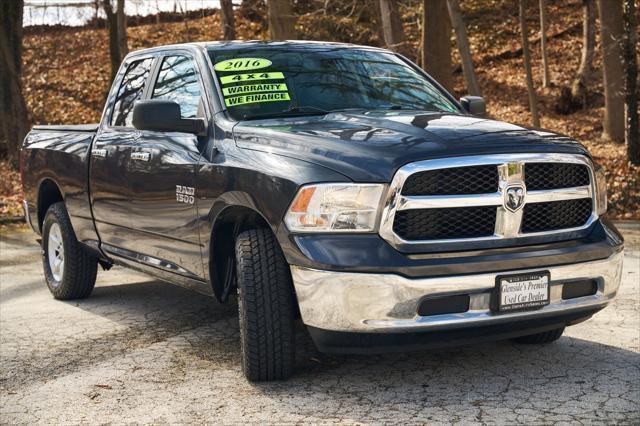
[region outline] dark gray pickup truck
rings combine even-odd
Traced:
[[[623,239],[606,217],[606,191],[603,174],[584,147],[568,137],[483,118],[484,100],[469,96],[458,101],[408,59],[383,49],[330,43],[294,42],[229,42],[174,45],[138,51],[127,55],[109,93],[100,124],[76,126],[35,126],[25,140],[21,156],[26,218],[41,238],[46,283],[57,300],[88,297],[94,286],[98,266],[124,265],[218,298],[238,300],[243,371],[250,380],[284,379],[294,373],[294,324],[302,322],[321,352],[366,353],[511,338],[523,343],[544,343],[559,339],[565,327],[585,320],[612,301],[621,280]]]

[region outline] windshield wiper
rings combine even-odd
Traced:
[[[354,113],[360,111],[367,111],[368,109],[369,108],[359,107],[354,107],[352,108],[348,108],[331,110],[330,112],[333,113],[343,113],[341,112],[347,113],[352,112]]]
[[[386,110],[397,110],[412,109],[407,107],[409,106],[397,104],[390,104],[388,105],[384,105],[377,108],[375,109]]]
[[[255,114],[244,115],[243,118],[244,120],[264,118],[273,118],[294,116],[303,115],[325,115],[329,113],[329,111],[323,109],[310,106],[293,106],[286,110],[278,112],[271,113]]]
[[[319,108],[311,106],[294,106],[296,107],[292,107],[285,111],[285,112],[290,113],[300,113],[298,112],[310,113],[314,112],[320,114],[327,114],[330,112],[329,111]]]
[[[433,110],[427,110],[423,108],[419,109],[416,108],[408,105],[392,104],[390,105],[386,105],[376,108],[378,110],[388,111],[393,110],[414,111],[421,111],[439,112],[441,111],[437,108],[435,106]]]

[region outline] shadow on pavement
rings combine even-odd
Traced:
[[[611,395],[626,401],[624,410],[637,405],[637,382],[640,372],[640,356],[633,351],[576,338],[564,337],[552,345],[526,346],[503,342],[399,354],[363,356],[331,356],[318,353],[303,326],[299,324],[297,336],[297,374],[287,382],[252,384],[253,389],[268,397],[283,410],[299,414],[308,406],[311,414],[321,412],[323,408],[343,404],[375,406],[377,410],[404,410],[403,405],[436,408],[453,404],[461,404],[471,407],[488,403],[510,408],[534,407],[538,404],[557,404],[577,398],[594,398],[595,403]],[[28,362],[17,356],[3,359],[4,373],[0,385],[8,389],[14,389],[62,375],[81,372],[84,367],[160,343],[171,346],[173,337],[188,341],[188,345],[170,349],[181,354],[183,359],[206,369],[218,370],[224,368],[239,372],[240,356],[236,304],[220,305],[214,299],[160,281],[145,281],[116,285],[99,285],[89,299],[63,303],[108,320],[117,325],[96,336],[75,338],[64,345],[50,346],[46,355],[32,354]],[[363,415],[356,410],[350,417],[347,409],[346,418],[356,421]],[[238,373],[237,380],[245,380]]]

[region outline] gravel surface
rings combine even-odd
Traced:
[[[640,423],[640,231],[636,225],[625,227],[627,246],[622,286],[615,303],[588,321],[570,328],[558,342],[544,346],[523,346],[502,342],[407,354],[376,356],[327,356],[318,354],[301,326],[298,335],[297,374],[286,383],[250,384],[243,377],[239,363],[239,344],[236,307],[218,305],[213,299],[119,268],[99,273],[97,286],[89,299],[71,302],[54,301],[45,287],[36,236],[23,228],[3,229],[0,243],[0,423],[186,423],[205,422],[228,423],[335,423],[526,423]]]

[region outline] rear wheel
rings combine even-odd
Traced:
[[[294,338],[294,294],[289,269],[283,254],[273,234],[268,229],[256,229],[243,232],[236,238],[235,251],[237,266],[237,275],[242,363],[244,374],[251,381],[283,380],[289,377],[293,374],[295,357]]]
[[[89,296],[95,285],[97,270],[97,260],[78,243],[63,202],[59,202],[50,206],[46,214],[43,225],[43,263],[46,283],[50,291],[56,299],[66,300],[83,298]]]
[[[513,339],[516,343],[525,344],[544,344],[553,342],[559,339],[562,335],[566,327],[562,327],[556,329],[541,333],[518,337]]]

